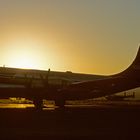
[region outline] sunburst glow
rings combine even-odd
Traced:
[[[41,57],[40,50],[40,43],[39,45],[36,41],[36,43],[32,41],[27,40],[25,41],[17,39],[19,40],[17,41],[11,42],[7,44],[6,45],[5,47],[7,48],[5,54],[4,59],[8,61],[7,62],[6,64],[11,67],[24,68],[30,68],[30,69],[34,68],[38,68],[41,64],[41,59],[40,55]]]
[[[13,67],[24,68],[36,68],[37,67],[37,63],[34,61],[36,60],[31,54],[30,56],[26,54],[22,54],[20,55],[19,55],[12,57],[10,61],[10,65]]]

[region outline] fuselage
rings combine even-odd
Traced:
[[[32,80],[32,82],[38,81],[42,82],[43,80],[47,80],[47,82],[53,85],[54,84],[58,85],[69,84],[77,82],[91,81],[105,78],[108,76],[100,75],[86,74],[78,73],[74,73],[70,71],[63,72],[42,70],[26,69],[12,68],[4,67],[0,67],[0,77],[4,77],[16,79],[20,79],[24,81],[25,80]]]
[[[46,71],[42,70],[26,69],[13,68],[1,67],[0,70],[0,96],[1,98],[16,97],[24,97],[30,99],[35,98],[33,97],[38,98],[40,97],[52,100],[57,100],[55,99],[60,98],[65,95],[65,98],[70,99],[83,99],[83,97],[80,98],[79,94],[71,93],[68,92],[60,95],[60,93],[59,91],[64,89],[68,87],[70,85],[74,83],[76,83],[88,81],[92,81],[106,78],[107,76],[96,75],[88,74],[75,73],[68,71],[65,72],[51,71],[50,70]]]

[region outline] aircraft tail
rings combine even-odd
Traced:
[[[122,76],[120,75],[125,76],[132,79],[139,79],[140,81],[140,47],[139,47],[136,57],[132,63],[127,69],[122,72],[118,74],[115,75]]]
[[[82,98],[84,99],[95,98],[101,97],[113,94],[124,91],[132,89],[139,87],[140,87],[140,46],[136,57],[131,65],[125,70],[124,71],[114,75],[106,76],[106,78],[101,79],[97,80],[87,81],[78,83],[74,83],[69,86],[67,92],[66,90],[67,94],[69,92],[71,96],[73,91],[74,96],[74,98],[76,94],[77,95],[77,99]],[[87,94],[84,94],[85,93]]]

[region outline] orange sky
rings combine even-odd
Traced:
[[[139,45],[140,27],[139,29],[140,21],[140,10],[139,8],[140,2],[136,0],[116,0],[118,1],[110,0],[71,0],[23,0],[0,0],[0,65],[3,66],[31,68],[43,69],[47,70],[49,68],[52,70],[63,71],[67,71],[69,70],[74,72],[100,74],[111,74],[119,72],[128,67],[135,57]]]

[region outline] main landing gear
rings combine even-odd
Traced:
[[[36,110],[42,110],[43,108],[43,99],[33,99],[33,103],[35,107]],[[63,110],[65,107],[65,100],[59,99],[60,100],[55,100],[55,105],[58,106],[58,109]]]
[[[65,100],[61,99],[57,100],[55,100],[55,105],[59,107],[59,109],[64,109],[65,107]]]
[[[34,99],[33,102],[34,105],[36,110],[42,110],[43,108],[43,99]]]

